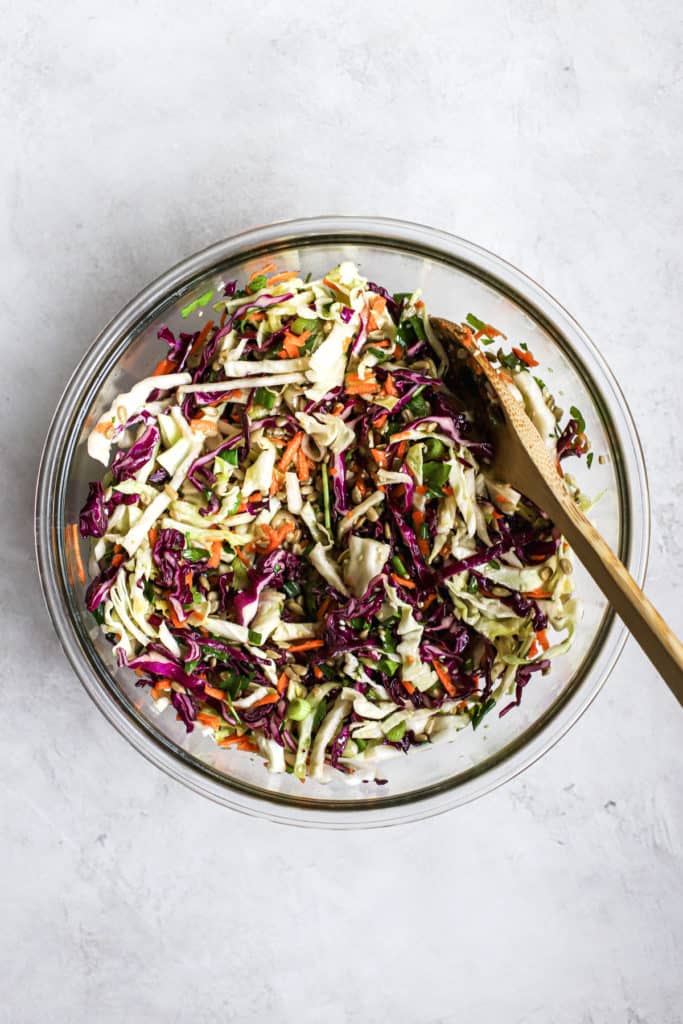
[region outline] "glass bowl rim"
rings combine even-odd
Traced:
[[[615,428],[615,415],[622,429],[612,441],[622,456],[620,502],[626,525],[620,554],[641,587],[646,573],[650,536],[650,507],[646,469],[637,431],[626,400],[600,352],[580,325],[541,285],[506,260],[459,236],[425,225],[391,218],[330,215],[279,221],[227,237],[176,263],[133,297],[98,334],[80,360],[64,390],[50,424],[40,464],[35,501],[35,539],[38,570],[45,603],[61,645],[86,692],[118,732],[149,761],[196,792],[234,810],[286,824],[329,828],[380,827],[434,816],[482,796],[518,775],[546,753],[578,720],[598,694],[619,657],[628,633],[611,611],[600,630],[598,652],[602,660],[596,672],[591,669],[518,738],[502,749],[489,766],[486,761],[463,780],[447,780],[422,792],[351,806],[299,801],[236,784],[192,760],[182,758],[149,729],[144,729],[110,687],[101,684],[78,638],[57,568],[63,531],[54,525],[59,516],[57,485],[69,464],[68,442],[77,413],[86,403],[95,379],[121,355],[152,309],[190,290],[194,283],[230,260],[261,255],[276,247],[321,243],[330,234],[339,245],[370,242],[431,256],[444,263],[468,270],[514,300],[552,335],[561,337],[592,396],[600,396],[604,413]],[[596,365],[601,376],[599,384],[585,362],[585,356]]]

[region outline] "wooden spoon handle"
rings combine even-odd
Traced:
[[[568,496],[559,496],[544,482],[545,493],[539,504],[562,532],[596,583],[663,678],[678,701],[683,707],[683,645],[678,639],[590,521]]]

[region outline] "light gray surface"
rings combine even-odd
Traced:
[[[310,834],[241,818],[197,798],[143,762],[93,709],[65,663],[44,612],[35,578],[30,511],[40,446],[57,396],[89,339],[134,291],[176,260],[221,236],[272,219],[326,212],[396,215],[449,229],[495,250],[537,278],[577,316],[606,354],[636,415],[650,472],[655,530],[647,591],[681,632],[681,355],[682,24],[676,2],[574,3],[569,2],[322,4],[38,3],[0,3],[2,343],[2,603],[3,647],[0,782],[0,1020],[10,1022],[209,1022],[559,1024],[673,1024],[681,1018],[683,717],[633,643],[588,715],[554,751],[521,778],[481,802],[431,822],[378,833]]]

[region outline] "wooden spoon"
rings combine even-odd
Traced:
[[[663,678],[679,702],[683,706],[683,646],[665,622],[602,537],[573,500],[557,470],[553,457],[533,423],[503,377],[473,341],[470,332],[446,320],[431,317],[431,325],[450,357],[452,372],[457,373],[458,363],[489,384],[488,398],[501,407],[500,424],[491,428],[495,454],[492,469],[499,479],[508,483],[537,504],[561,531],[584,566]]]

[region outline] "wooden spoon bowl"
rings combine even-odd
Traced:
[[[553,451],[548,448],[503,374],[494,367],[466,329],[441,318],[431,318],[430,323],[450,359],[450,373],[457,375],[459,366],[472,374],[478,385],[478,400],[488,406],[491,438],[494,446],[493,472],[502,481],[509,483],[536,504],[561,531],[577,556],[682,705],[683,701],[683,646],[605,541],[573,499],[559,473]]]

